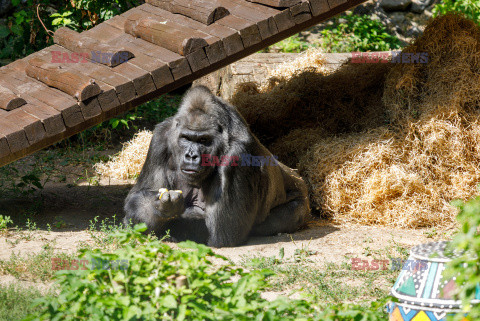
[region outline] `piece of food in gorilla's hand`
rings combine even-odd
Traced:
[[[279,162],[262,162],[258,160],[272,159],[273,155],[266,149],[250,131],[244,119],[235,108],[214,95],[204,86],[191,88],[184,96],[177,114],[156,125],[145,163],[137,181],[125,200],[125,223],[146,223],[149,229],[162,236],[169,230],[171,238],[176,241],[189,240],[217,247],[243,244],[250,235],[270,235],[293,232],[301,227],[310,211],[306,184],[296,172]],[[215,161],[207,166],[202,161],[205,155],[213,159],[235,159],[239,161],[233,165]]]
[[[160,188],[159,191],[159,199],[161,199],[163,194],[166,192],[168,192],[168,189],[164,188]]]

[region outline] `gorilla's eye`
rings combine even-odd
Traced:
[[[198,141],[198,143],[203,144],[208,144],[210,140],[208,138],[204,137],[200,138]]]

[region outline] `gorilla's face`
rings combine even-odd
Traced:
[[[202,166],[202,155],[208,154],[216,156],[220,149],[221,141],[219,134],[219,129],[210,129],[200,128],[191,129],[186,126],[180,129],[178,139],[178,150],[177,159],[178,169],[188,182],[195,185],[199,184],[209,176],[215,168],[211,166]]]

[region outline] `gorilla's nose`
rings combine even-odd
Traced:
[[[193,165],[199,165],[201,159],[199,154],[193,151],[189,151],[185,154],[184,161],[185,163]]]

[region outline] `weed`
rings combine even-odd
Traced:
[[[52,258],[72,259],[77,258],[72,254],[68,253],[56,252],[53,250],[53,246],[47,243],[39,253],[30,253],[25,256],[22,256],[13,252],[8,260],[0,260],[0,274],[9,274],[19,279],[35,281],[38,280],[45,281],[50,280],[53,276],[54,271],[52,271]]]
[[[341,52],[364,51],[385,51],[400,48],[400,41],[394,36],[390,35],[380,21],[373,19],[367,15],[356,15],[349,13],[338,18],[334,18],[335,24],[327,27],[321,31],[323,37],[321,47],[327,52]],[[346,21],[340,23],[338,19],[343,19]]]
[[[31,287],[26,287],[16,284],[11,283],[7,285],[0,284],[0,321],[5,321],[20,320],[27,315],[38,310],[37,308],[32,307],[32,302],[42,296],[42,293],[36,289]]]
[[[454,252],[461,254],[451,260],[453,261],[447,263],[446,278],[454,278],[455,282],[457,286],[454,292],[454,298],[462,301],[462,310],[457,313],[453,319],[456,321],[463,320],[480,320],[480,305],[476,304],[472,305],[472,300],[478,299],[480,294],[480,266],[479,262],[480,254],[480,196],[465,202],[458,200],[451,203],[460,209],[457,220],[460,224],[460,229],[453,239],[448,249],[447,247],[447,253],[451,254]],[[465,318],[465,312],[469,315]]]
[[[6,216],[0,215],[0,232],[5,231],[7,228],[8,224],[12,224],[13,222],[10,217],[11,216]]]
[[[361,320],[368,321],[383,320],[386,316],[377,302],[368,308],[340,305],[319,310],[317,302],[308,297],[298,300],[283,298],[267,301],[260,296],[268,285],[266,280],[273,272],[262,269],[257,269],[247,272],[241,268],[229,265],[224,257],[214,254],[210,248],[190,242],[178,243],[179,249],[173,249],[166,244],[142,234],[146,231],[146,224],[141,224],[130,230],[119,230],[114,235],[122,246],[113,253],[103,253],[98,250],[82,250],[82,258],[106,261],[126,260],[129,264],[127,269],[117,269],[111,268],[57,272],[56,277],[61,288],[58,295],[44,298],[39,301],[38,310],[25,320],[52,319],[99,319],[186,320],[299,320]],[[224,261],[225,264],[214,266],[211,259]]]
[[[444,0],[437,3],[434,7],[432,11],[434,17],[446,14],[450,12],[456,12],[464,15],[465,17],[470,19],[475,22],[479,23],[480,19],[480,0]]]
[[[424,234],[425,234],[427,238],[433,238],[438,235],[436,228],[433,228],[429,231],[425,231]]]

